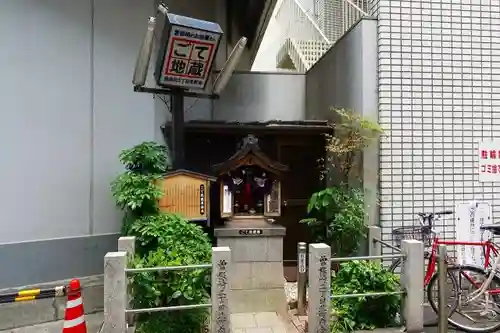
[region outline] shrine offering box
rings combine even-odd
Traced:
[[[159,203],[160,211],[165,212],[178,214],[191,221],[204,222],[209,222],[210,192],[210,188],[211,182],[215,182],[216,178],[187,170],[180,169],[166,174],[162,182],[162,186],[164,194]]]

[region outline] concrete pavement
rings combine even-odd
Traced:
[[[63,328],[64,320],[60,320],[51,322],[28,326],[12,329],[4,330],[0,331],[0,333],[61,333]],[[102,325],[103,319],[103,313],[89,314],[85,315],[87,327],[87,333],[97,333]]]
[[[256,313],[237,313],[231,315],[231,319],[232,333],[296,333],[297,331],[291,322],[287,322],[283,319],[275,312],[258,312]]]

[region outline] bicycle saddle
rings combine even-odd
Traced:
[[[480,226],[481,231],[482,230],[486,230],[491,232],[495,235],[500,235],[500,222],[499,224],[495,224],[487,225]]]

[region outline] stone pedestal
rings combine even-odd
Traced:
[[[285,227],[278,225],[269,224],[262,218],[235,218],[224,226],[215,229],[215,235],[217,239],[217,246],[230,246],[232,258],[230,309],[232,313],[255,312],[277,312],[282,316],[287,316],[287,306],[284,288],[283,263],[283,238],[285,234]]]

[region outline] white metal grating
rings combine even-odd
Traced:
[[[367,14],[368,8],[368,4],[367,0],[314,0],[314,6],[312,10],[307,10],[296,0],[282,0],[277,4],[278,8],[276,15],[276,20],[280,25],[283,32],[282,46],[277,55],[277,60],[278,68],[289,57],[295,65],[296,69],[301,72],[306,71],[316,62],[317,62],[328,49],[332,45],[356,23],[360,19]],[[296,61],[303,61],[297,64]]]

